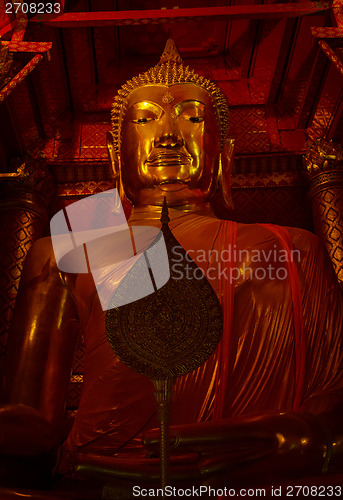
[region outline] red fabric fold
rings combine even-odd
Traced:
[[[291,250],[294,250],[292,240],[287,230],[283,227],[277,226],[270,224],[259,224],[274,233],[279,239],[283,248],[287,253],[287,263],[293,308],[295,347],[296,372],[295,381],[295,393],[293,407],[295,411],[299,409],[304,397],[304,387],[306,368],[306,341],[305,337],[302,301],[299,276],[296,264],[293,260]]]

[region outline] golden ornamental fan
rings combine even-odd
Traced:
[[[207,279],[174,237],[168,225],[169,219],[167,207],[164,200],[161,221],[161,232],[156,238],[164,237],[170,266],[170,277],[166,284],[158,289],[154,286],[155,292],[143,298],[109,310],[106,315],[106,330],[111,347],[122,362],[136,371],[152,379],[156,390],[155,394],[159,410],[161,441],[161,471],[162,489],[168,484],[169,443],[168,432],[168,417],[172,394],[173,379],[199,367],[215,350],[221,337],[223,325],[221,305],[215,293]],[[113,304],[130,300],[130,293],[139,285],[143,275],[142,269],[148,263],[145,251],[119,284],[112,298]],[[149,273],[154,284],[153,272]],[[174,265],[177,261],[177,271]]]

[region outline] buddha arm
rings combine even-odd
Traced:
[[[251,482],[257,482],[268,473],[273,480],[289,478],[306,474],[319,474],[326,471],[331,458],[341,455],[341,451],[332,446],[332,437],[329,430],[320,418],[312,414],[297,412],[280,413],[276,412],[267,412],[249,416],[210,422],[176,426],[171,428],[170,435],[171,449],[173,453],[180,454],[198,452],[199,457],[197,466],[201,474],[216,475],[229,473],[237,482],[242,481],[246,483],[248,477]],[[144,444],[151,452],[158,453],[159,435],[157,429],[147,433],[144,437]],[[335,459],[334,464],[339,461]]]
[[[68,291],[62,281],[56,265],[50,238],[45,238],[35,243],[28,254],[21,280],[14,313],[14,319],[9,334],[8,349],[6,357],[4,384],[5,403],[9,405],[6,410],[18,415],[18,425],[23,411],[23,421],[27,410],[32,417],[48,423],[57,441],[59,441],[64,410],[66,394],[69,382],[73,356],[79,332],[75,305]]]

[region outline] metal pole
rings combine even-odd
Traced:
[[[169,468],[170,456],[169,433],[169,422],[170,408],[173,395],[173,380],[169,377],[164,379],[153,380],[155,388],[155,392],[154,394],[156,399],[158,410],[158,416],[160,424],[160,456],[161,478],[161,485],[163,492],[162,498],[165,498],[165,488],[170,482],[170,473]]]

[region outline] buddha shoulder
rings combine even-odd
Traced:
[[[32,276],[45,274],[43,275],[47,276],[50,272],[57,272],[58,270],[53,249],[52,242],[50,237],[41,238],[34,242],[28,253],[25,263],[24,273]]]
[[[247,224],[239,224],[238,227],[235,257],[236,266],[240,271],[241,276],[237,284],[248,282],[252,283],[257,280],[259,285],[268,283],[267,277],[271,283],[277,280],[282,281],[288,276],[290,269],[296,266],[302,275],[308,272],[310,262],[317,262],[325,260],[325,255],[320,241],[318,237],[312,233],[304,229],[289,227],[284,227],[275,225]]]
[[[244,248],[258,248],[262,246],[266,246],[282,244],[284,239],[290,248],[297,249],[301,251],[316,251],[322,248],[319,238],[313,233],[305,229],[295,227],[266,224],[238,224],[237,241],[237,246]]]

